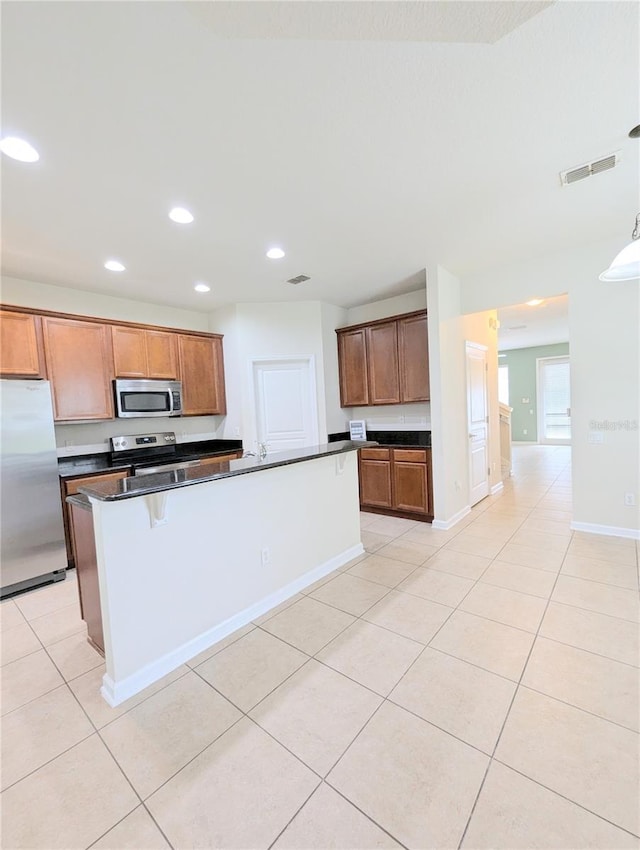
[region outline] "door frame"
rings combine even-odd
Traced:
[[[469,435],[469,420],[470,416],[469,393],[469,375],[468,360],[469,350],[474,350],[483,353],[485,362],[484,378],[486,421],[486,435],[485,440],[487,464],[490,464],[490,440],[489,417],[488,358],[489,346],[465,339],[465,381],[466,403],[466,418],[465,425],[467,435]],[[467,499],[469,506],[472,507],[491,493],[489,468],[487,465],[486,480],[486,493],[472,503],[471,498],[472,483],[471,468],[471,438],[467,436],[467,478],[468,482]]]
[[[316,382],[315,355],[271,355],[267,356],[250,357],[249,362],[249,384],[251,388],[251,402],[254,443],[257,444],[259,440],[258,429],[257,388],[255,377],[255,366],[260,364],[273,363],[302,362],[306,364],[309,381],[310,401],[310,408],[313,445],[318,445],[319,439],[319,428],[318,405]]]
[[[536,358],[536,409],[537,431],[537,442],[541,445],[571,446],[573,433],[570,424],[571,432],[571,436],[567,439],[557,439],[545,438],[544,433],[544,407],[541,389],[542,384],[541,379],[541,364],[550,361],[566,361],[570,365],[570,353],[563,355],[549,356]],[[571,381],[570,379],[569,390],[569,411],[571,408]]]

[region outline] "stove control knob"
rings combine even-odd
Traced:
[[[165,435],[165,441],[170,442],[174,442],[175,440],[175,436],[171,435]]]

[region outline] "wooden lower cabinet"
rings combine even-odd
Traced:
[[[67,559],[70,566],[74,566],[76,562],[74,546],[73,521],[72,515],[65,497],[78,493],[80,487],[106,481],[112,481],[129,477],[129,469],[69,479],[62,479],[61,484],[61,489],[64,525],[65,529],[65,539],[67,551]]]
[[[433,518],[433,505],[431,475],[431,449],[381,449],[361,449],[359,461],[360,495],[360,503],[363,510],[428,521]]]
[[[359,461],[360,491],[360,504],[371,507],[392,508],[392,486],[391,473],[390,450],[386,449],[361,449]]]
[[[199,459],[199,467],[214,466],[214,465],[237,459],[242,456],[242,452],[235,451],[219,455]]]

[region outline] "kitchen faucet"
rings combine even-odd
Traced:
[[[267,455],[267,444],[261,441],[258,445],[258,453],[253,451],[247,450],[243,452],[243,458],[252,457],[259,457],[260,460],[264,460]]]

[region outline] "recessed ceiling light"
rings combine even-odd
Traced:
[[[285,252],[281,248],[277,247],[273,247],[267,251],[266,256],[271,259],[280,259],[285,256]]]
[[[201,282],[194,284],[194,290],[200,293],[205,293],[210,291],[210,286],[205,283]]]
[[[176,223],[187,224],[194,221],[194,217],[190,211],[182,207],[173,207],[169,213],[169,218]]]
[[[39,160],[39,154],[34,147],[24,140],[17,137],[7,136],[0,141],[0,150],[8,156],[19,161],[32,163]]]
[[[111,271],[117,272],[121,272],[125,270],[125,266],[120,262],[116,260],[109,260],[103,264],[105,268]]]
[[[526,302],[526,305],[529,306],[534,307],[539,305],[543,303],[543,299],[538,299],[536,298]]]

